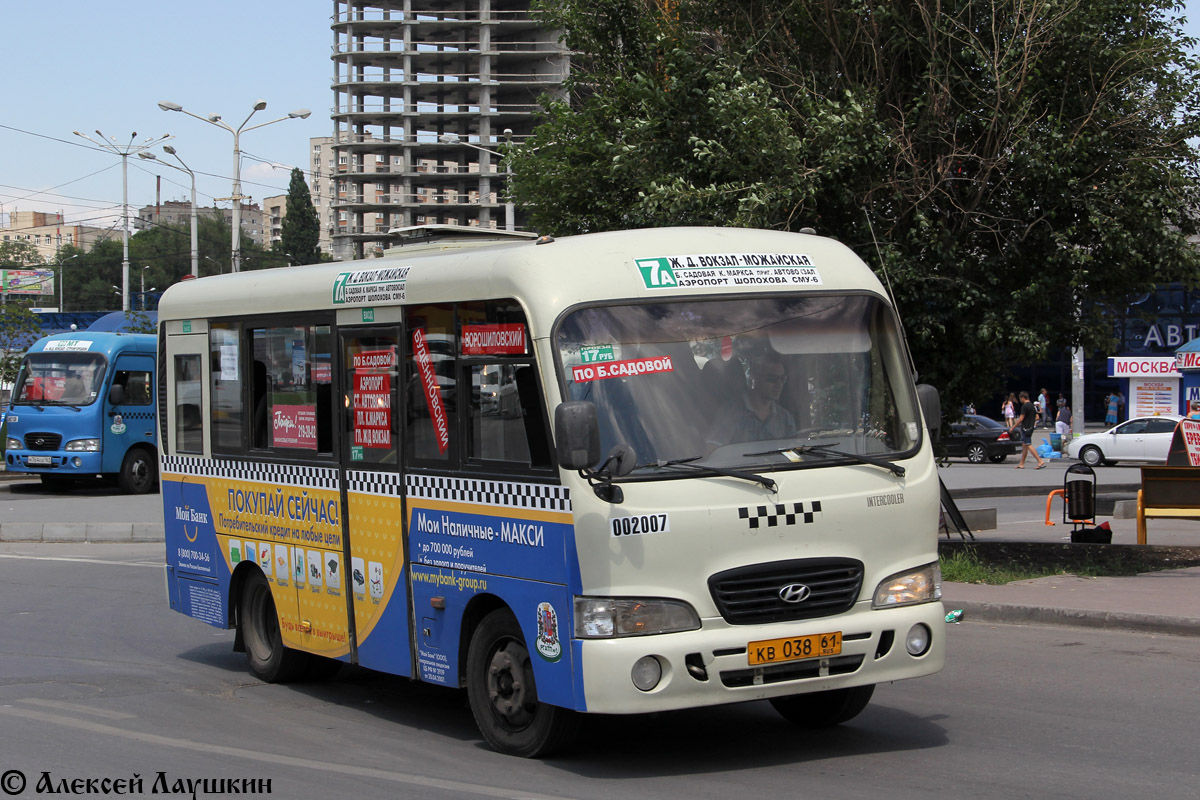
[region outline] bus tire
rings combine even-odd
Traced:
[[[267,683],[282,683],[298,679],[305,675],[309,666],[307,654],[283,646],[278,616],[270,586],[261,572],[254,571],[244,582],[239,611],[239,623],[251,674]]]
[[[769,701],[778,713],[790,722],[800,727],[814,729],[831,727],[851,720],[866,708],[874,692],[874,685],[862,686],[775,698]]]
[[[498,609],[485,616],[472,635],[467,654],[466,679],[469,703],[478,728],[489,745],[498,752],[529,758],[549,755],[569,745],[578,731],[579,717],[574,711],[538,702],[530,657],[519,624],[508,609]]]
[[[118,476],[118,485],[123,492],[133,494],[143,494],[152,490],[156,482],[157,474],[157,467],[155,453],[142,447],[134,447],[127,452],[123,460]]]

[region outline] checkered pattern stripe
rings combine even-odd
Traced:
[[[208,459],[182,456],[164,456],[162,467],[164,473],[250,482],[318,489],[338,490],[337,470],[333,468]]]
[[[123,419],[128,420],[151,420],[155,419],[155,413],[152,411],[148,411],[144,412],[119,412]]]
[[[822,511],[821,501],[811,501],[807,503],[801,502],[786,504],[762,505],[754,507],[739,507],[738,512],[739,519],[747,520],[749,529],[757,529],[761,527],[776,527],[781,524],[788,525],[795,525],[799,520],[806,524],[812,524]]]
[[[502,507],[563,512],[571,512],[572,508],[569,491],[566,487],[554,485],[510,482],[428,475],[408,475],[406,483],[409,496],[419,498],[453,501]]]
[[[365,471],[347,471],[347,491],[351,493],[357,493],[390,496],[399,496],[402,492],[403,482],[401,476],[396,473]]]

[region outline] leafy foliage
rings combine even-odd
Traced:
[[[724,225],[795,230],[808,225],[842,240],[891,281],[922,379],[939,386],[950,403],[999,388],[1004,363],[1028,363],[1072,345],[1111,347],[1112,326],[1103,306],[1167,281],[1200,284],[1200,256],[1186,238],[1196,232],[1198,158],[1188,140],[1200,134],[1200,71],[1179,24],[1177,0],[845,0],[703,0],[556,0],[543,10],[573,52],[570,102],[547,100],[544,119],[527,145],[512,152],[513,193],[539,231],[556,234],[671,225]]]
[[[286,212],[282,224],[280,248],[288,260],[289,265],[313,264],[322,261],[319,247],[320,229],[320,221],[312,202],[310,191],[300,169],[294,168],[291,174],[286,203]]]
[[[11,298],[4,304],[0,319],[0,385],[9,385],[15,380],[22,359],[26,350],[41,334],[40,322],[36,314],[32,312],[30,302],[22,299]]]

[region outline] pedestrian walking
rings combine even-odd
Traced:
[[[1047,464],[1032,446],[1032,439],[1038,418],[1038,414],[1034,404],[1030,399],[1028,392],[1020,392],[1021,408],[1020,416],[1016,419],[1016,429],[1020,432],[1021,446],[1021,457],[1016,469],[1023,469],[1028,455],[1032,454],[1037,461],[1037,469],[1043,469]]]
[[[1015,394],[1010,393],[1008,397],[1004,402],[1002,406],[1002,412],[1007,428],[1011,432],[1015,423],[1016,409],[1017,399]]]

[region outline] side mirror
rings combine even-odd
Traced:
[[[600,448],[597,415],[594,404],[586,401],[568,401],[557,406],[555,410],[555,431],[556,455],[558,463],[562,468],[572,470],[582,470],[594,466],[600,459]]]
[[[118,384],[114,384],[110,389],[108,400],[109,404],[115,406],[125,404],[127,399],[124,387]]]
[[[937,442],[940,437],[940,430],[942,417],[939,392],[934,386],[926,384],[919,384],[916,388],[919,401],[926,425],[929,430],[933,442]]]

